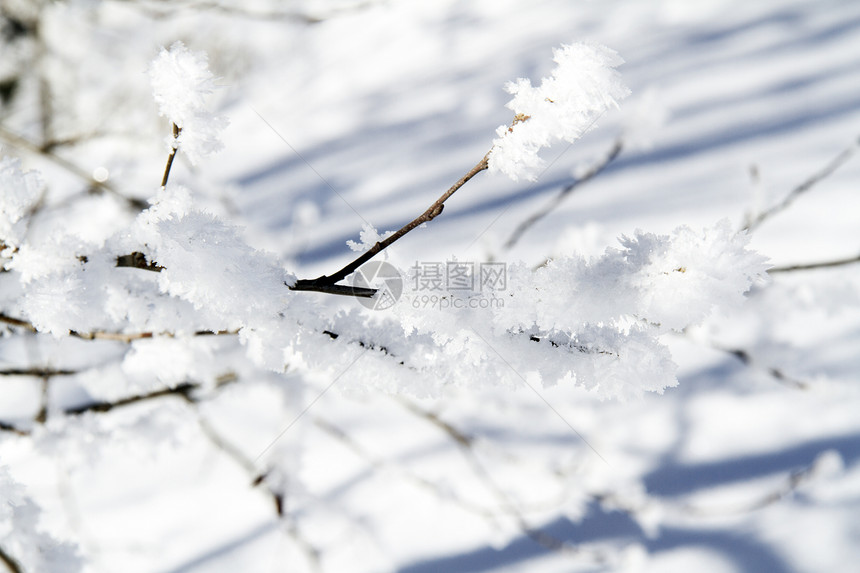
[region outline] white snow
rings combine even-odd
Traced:
[[[16,95],[0,103],[0,234],[4,272],[0,274],[0,548],[29,571],[189,571],[456,572],[684,571],[853,572],[860,559],[860,376],[860,263],[764,276],[767,268],[858,256],[860,5],[839,0],[602,0],[495,0],[152,3],[72,0],[63,3],[9,4],[20,23],[39,18],[41,39],[4,27],[1,81],[21,73]],[[491,173],[481,173],[448,200],[443,213],[378,255],[402,273],[402,296],[391,309],[373,312],[350,298],[287,289],[297,280],[331,273],[420,213],[491,149]],[[621,155],[527,232],[512,250],[502,246],[513,229],[618,143]],[[777,203],[846,149],[852,154],[842,166],[750,233],[740,232],[747,216]],[[505,278],[454,291],[434,288],[433,270],[479,274],[502,264]],[[42,123],[41,76],[50,86],[51,123]],[[159,188],[167,152],[178,149],[168,185]],[[116,268],[117,258],[134,252],[147,268]],[[77,415],[65,411],[103,401],[120,403]],[[143,211],[118,196],[149,202]],[[296,14],[324,17],[310,24]]]

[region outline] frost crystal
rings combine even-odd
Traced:
[[[550,77],[543,79],[539,87],[532,86],[530,80],[521,78],[507,84],[505,89],[515,97],[506,106],[515,112],[514,125],[500,126],[489,157],[490,171],[500,171],[516,181],[523,177],[534,181],[543,162],[538,155],[539,150],[559,140],[574,142],[593,127],[598,118],[630,93],[614,68],[624,62],[615,51],[603,46],[579,43],[554,49],[554,60],[557,64]]]
[[[207,97],[213,93],[215,87],[212,74],[209,69],[206,53],[190,51],[182,42],[176,42],[168,49],[162,49],[151,65],[149,72],[153,89],[153,95],[161,114],[182,130],[178,138],[169,137],[168,146],[180,148],[195,165],[203,157],[219,151],[223,146],[219,138],[220,132],[227,126],[227,119],[216,116],[204,108]]]
[[[390,231],[380,235],[376,228],[372,225],[368,224],[364,224],[362,230],[359,235],[360,242],[356,242],[352,240],[347,240],[346,243],[349,248],[354,251],[361,252],[370,250],[376,243],[384,240],[392,234],[394,233]]]

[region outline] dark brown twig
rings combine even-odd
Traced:
[[[36,332],[37,330],[30,322],[3,314],[0,314],[0,322],[23,328],[32,332]]]
[[[178,149],[177,144],[178,146],[177,140],[181,132],[181,128],[174,123],[172,124],[173,144],[169,153],[165,168],[161,182],[161,188],[165,187],[168,181],[173,162]]]
[[[85,340],[105,340],[129,343],[136,340],[163,337],[175,338],[176,334],[168,331],[160,332],[127,332],[97,331],[87,332],[70,331],[69,336]],[[0,314],[0,322],[27,329],[32,332],[37,332],[36,328],[28,321]],[[238,330],[202,330],[194,332],[192,336],[213,336],[236,335]],[[45,370],[32,371],[20,371],[22,375],[39,375],[38,372],[45,372]],[[55,371],[54,375],[72,374],[75,372]]]
[[[12,132],[0,125],[0,137],[11,145],[43,157],[83,180],[92,187],[107,192],[124,201],[131,207],[137,210],[143,210],[149,205],[142,200],[125,196],[116,188],[106,181],[100,181],[94,178],[82,168],[58,155],[49,149],[45,149],[23,137]]]
[[[308,291],[319,292],[329,294],[348,296],[363,298],[371,298],[376,294],[377,289],[358,287],[348,285],[330,284],[318,284],[312,288],[308,288],[303,285],[299,287],[293,286],[290,290],[303,291]]]
[[[160,2],[164,7],[152,2],[130,2],[130,4],[153,18],[158,19],[169,17],[179,9],[183,9],[200,11],[219,12],[228,16],[255,20],[278,21],[292,21],[301,24],[311,25],[318,24],[339,15],[365,9],[379,3],[372,0],[367,0],[363,2],[355,2],[345,6],[332,8],[325,14],[315,15],[294,11],[254,9],[246,6],[241,7],[228,5],[215,1],[199,1],[179,2],[173,0]]]
[[[6,422],[0,421],[0,431],[3,431],[13,433],[19,436],[29,436],[31,432],[30,431],[21,429],[12,424]]]
[[[19,563],[10,555],[6,552],[0,546],[0,561],[8,568],[11,573],[22,573],[22,569]]]
[[[385,239],[374,244],[370,249],[342,268],[331,275],[324,275],[314,279],[300,279],[289,289],[299,291],[311,291],[338,294],[350,294],[346,292],[333,292],[331,287],[351,274],[362,265],[415,228],[425,223],[429,222],[442,213],[445,201],[476,175],[488,168],[489,152],[468,172],[455,183],[418,217]],[[353,296],[367,296],[362,294],[353,294]]]

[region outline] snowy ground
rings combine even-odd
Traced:
[[[860,550],[860,264],[778,274],[752,292],[744,309],[665,339],[678,366],[678,386],[631,402],[603,401],[581,388],[554,386],[537,395],[526,388],[461,388],[440,399],[393,396],[369,389],[361,364],[337,377],[260,373],[232,343],[174,358],[210,356],[201,371],[229,370],[238,380],[194,407],[170,396],[88,415],[73,423],[31,424],[41,402],[38,378],[4,376],[0,420],[30,428],[39,439],[0,432],[0,461],[43,509],[45,527],[79,545],[91,571],[163,572],[270,571],[378,572],[761,571],[783,573],[856,572]],[[391,0],[343,10],[314,25],[208,9],[177,9],[166,19],[124,2],[105,2],[68,39],[70,53],[128,37],[122,53],[130,92],[148,93],[143,71],[158,47],[179,39],[207,53],[220,83],[219,112],[230,119],[223,152],[194,166],[179,161],[172,178],[191,187],[201,202],[243,227],[251,244],[274,252],[301,278],[332,272],[355,256],[346,245],[368,221],[381,231],[398,228],[420,213],[488,151],[496,127],[510,122],[505,81],[548,74],[553,46],[585,39],[610,46],[627,61],[619,70],[634,94],[579,143],[551,148],[551,167],[533,184],[482,174],[451,198],[441,216],[389,248],[388,261],[404,269],[420,261],[540,261],[568,251],[596,255],[637,229],[663,233],[685,224],[698,229],[726,218],[739,228],[747,214],[773,205],[847,149],[856,149],[860,128],[860,5],[849,0],[601,0],[433,0]],[[860,153],[754,231],[752,246],[779,267],[855,257],[860,249]],[[124,344],[9,335],[0,342],[0,362],[84,369],[80,374],[51,378],[51,407],[57,410],[111,384]],[[150,197],[163,167],[163,138],[154,105],[144,102],[127,119],[137,133],[135,163],[110,151],[115,141],[95,141],[65,154],[91,169],[104,163],[136,196]],[[572,171],[606,154],[637,105],[647,119],[635,122],[646,145],[625,151],[599,176],[580,188],[509,251],[501,247],[515,226],[570,181]],[[252,463],[275,455],[285,461],[286,519],[279,521],[270,496],[250,483],[253,474],[225,450],[233,448]],[[59,197],[77,183],[53,165],[2,140],[3,151],[45,172]],[[351,301],[306,292],[332,308],[362,308]],[[307,13],[328,14],[330,2],[305,2]],[[219,449],[207,435],[212,428],[231,442]],[[106,206],[91,217],[119,226]],[[247,6],[278,9],[295,3],[257,2]],[[0,118],[20,132],[29,127],[12,116]],[[88,81],[123,84],[94,71]],[[649,124],[664,108],[670,116],[665,125]]]

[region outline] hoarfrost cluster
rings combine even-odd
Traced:
[[[219,135],[227,125],[227,120],[208,111],[204,104],[216,88],[213,75],[209,69],[207,55],[203,52],[190,50],[181,42],[176,42],[168,49],[162,48],[156,59],[152,62],[149,72],[152,84],[154,98],[159,107],[159,112],[177,127],[182,130],[176,138],[169,137],[168,144],[170,148],[179,147],[195,165],[200,159],[219,151],[224,147]]]
[[[128,343],[112,364],[102,365],[74,380],[96,404],[182,388],[193,381],[196,391],[210,392],[246,371],[259,380],[288,372],[301,392],[351,373],[339,390],[360,395],[375,391],[420,398],[526,384],[581,386],[600,398],[631,399],[675,385],[676,368],[663,336],[703,322],[718,308],[738,308],[750,288],[765,276],[767,260],[749,249],[749,237],[725,221],[700,231],[682,226],[666,236],[638,230],[595,258],[566,253],[536,268],[524,263],[508,264],[506,289],[492,293],[505,303],[491,311],[474,307],[419,310],[404,296],[388,312],[376,314],[358,309],[333,311],[320,301],[321,294],[293,291],[297,278],[276,255],[249,245],[243,230],[202,206],[193,189],[173,182],[151,190],[148,207],[97,240],[90,240],[65,227],[28,235],[29,219],[42,216],[37,207],[43,190],[40,177],[9,158],[0,162],[0,239],[3,243],[2,314],[60,341],[101,338]],[[615,68],[623,62],[616,53],[602,46],[582,43],[562,46],[554,52],[555,70],[536,88],[526,78],[507,84],[514,124],[500,127],[488,157],[489,171],[534,180],[544,164],[538,151],[559,141],[574,142],[629,93]],[[193,52],[179,42],[161,51],[148,69],[159,112],[178,128],[178,137],[169,136],[169,148],[195,162],[221,148],[220,133],[227,122],[206,109],[215,86],[204,52]],[[12,502],[0,505],[0,546],[34,570],[73,571],[79,561],[70,546],[44,538],[35,525],[37,509],[0,465],[0,498]],[[82,417],[69,424],[53,420],[35,442],[47,451],[79,431],[82,442],[116,429],[94,418]],[[266,483],[280,502],[291,486],[287,464],[269,453],[257,483]],[[349,248],[362,253],[387,236],[367,224]],[[146,432],[156,435],[189,410],[177,406],[161,412]]]
[[[370,319],[356,312],[326,318],[312,296],[289,291],[296,278],[271,255],[246,245],[239,230],[197,206],[189,189],[168,183],[129,227],[106,238],[102,245],[87,244],[72,235],[22,246],[3,263],[20,282],[20,294],[4,303],[39,330],[56,336],[107,331],[188,337],[200,331],[235,332],[261,366],[277,370],[300,365],[309,370],[335,372],[342,366],[336,346],[361,345],[387,349],[376,357],[385,373],[368,378],[387,390],[436,394],[443,386],[510,380],[513,373],[528,372],[550,386],[563,380],[582,385],[606,397],[628,397],[674,385],[674,366],[659,336],[702,321],[714,306],[740,304],[746,291],[766,270],[765,260],[746,249],[747,238],[723,223],[699,233],[680,227],[671,237],[638,232],[598,258],[588,260],[571,253],[533,271],[523,264],[511,266],[504,306],[492,312],[417,313],[402,299],[391,317]],[[515,96],[509,106],[521,119],[511,128],[501,128],[490,155],[490,167],[515,177],[535,171],[537,149],[558,140],[573,141],[629,92],[613,68],[622,62],[613,51],[597,46],[575,43],[555,51],[556,70],[536,88],[523,78],[507,87]],[[192,52],[179,42],[160,52],[149,70],[160,112],[182,129],[178,149],[193,155],[203,150],[187,143],[200,135],[209,142],[220,123],[204,107],[213,85],[205,54]],[[7,159],[2,163],[4,238],[11,245],[25,237],[25,213],[38,197],[38,178]],[[383,237],[367,225],[352,250],[366,250]],[[133,252],[151,272],[117,267],[117,261]],[[402,363],[414,370],[416,382],[401,382],[392,365]],[[494,357],[501,351],[510,362],[501,368]],[[464,359],[465,348],[476,340],[483,342]],[[168,379],[182,380],[182,372],[174,372]],[[135,361],[139,353],[131,352],[125,360]],[[337,341],[323,333],[338,332]]]
[[[515,181],[521,178],[535,180],[545,162],[538,155],[540,149],[558,141],[574,142],[595,126],[598,119],[608,110],[617,106],[630,92],[615,69],[624,62],[616,52],[603,46],[583,43],[576,43],[555,49],[553,59],[557,64],[549,77],[543,79],[539,87],[533,86],[530,80],[522,78],[507,84],[505,89],[515,97],[506,106],[516,114],[512,126],[499,126],[489,159],[490,171],[500,171]]]

